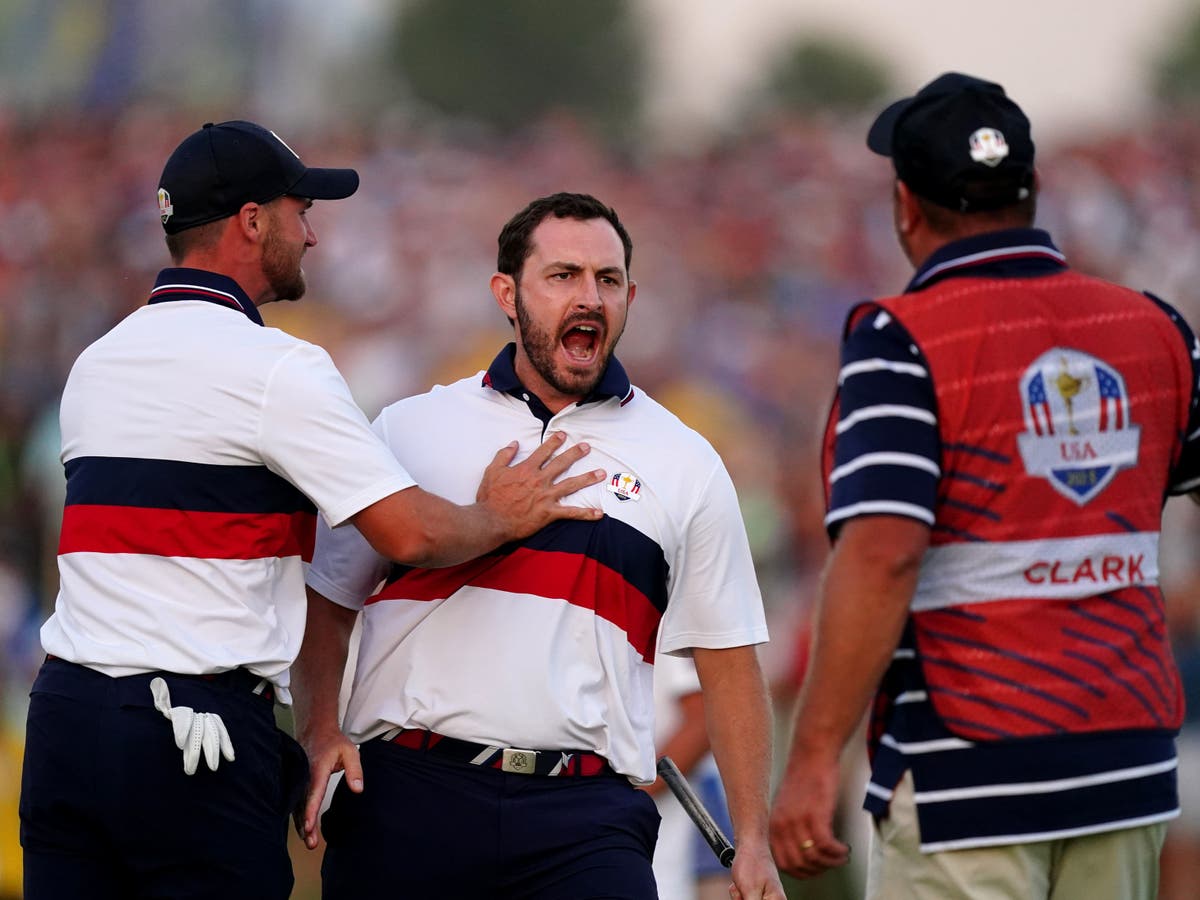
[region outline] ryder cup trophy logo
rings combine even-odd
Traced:
[[[1018,437],[1019,450],[1028,474],[1045,478],[1056,491],[1081,506],[1093,499],[1110,483],[1120,469],[1137,464],[1141,428],[1130,423],[1128,395],[1122,375],[1104,361],[1081,351],[1058,347],[1043,353],[1025,372],[1019,384],[1026,428]]]

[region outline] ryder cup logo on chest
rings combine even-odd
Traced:
[[[613,493],[619,501],[640,500],[642,484],[638,477],[631,473],[617,472],[611,476],[607,485],[607,490]]]
[[[1056,491],[1081,506],[1095,498],[1112,480],[1118,471],[1137,464],[1141,428],[1131,423],[1128,396],[1123,376],[1105,361],[1079,350],[1057,347],[1042,354],[1026,370],[1019,384],[1026,430],[1018,436],[1018,447],[1028,474],[1045,478]]]

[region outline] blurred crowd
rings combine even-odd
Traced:
[[[552,117],[506,140],[462,127],[433,127],[385,117],[367,123],[331,122],[303,131],[279,129],[286,141],[315,163],[357,167],[363,186],[351,201],[317,205],[309,216],[320,242],[305,260],[310,294],[299,303],[264,307],[265,321],[327,347],[369,417],[389,401],[483,368],[511,333],[488,293],[499,226],[529,199],[558,190],[588,191],[616,208],[634,238],[633,273],[640,289],[619,354],[635,381],[709,438],[725,458],[739,491],[774,630],[764,659],[784,711],[801,669],[807,608],[825,551],[817,447],[836,372],[838,336],[845,313],[858,299],[902,290],[910,270],[892,237],[890,165],[866,151],[862,120],[781,118],[694,153],[616,152],[569,117]],[[16,797],[25,696],[41,655],[36,632],[54,600],[56,540],[64,483],[58,458],[57,405],[66,372],[81,349],[145,300],[157,271],[168,264],[154,197],[163,160],[180,139],[203,122],[176,110],[134,106],[113,117],[0,114],[0,464],[0,669],[4,689],[0,752],[0,896],[16,896]],[[1200,128],[1194,118],[1164,116],[1148,128],[1040,146],[1040,225],[1049,228],[1074,267],[1154,292],[1200,323]],[[1192,728],[1200,728],[1200,508],[1172,500],[1162,562],[1181,664],[1191,680]],[[1183,865],[1200,866],[1200,804],[1197,797],[1171,832]],[[1200,788],[1200,748],[1189,730],[1182,757],[1185,804]]]

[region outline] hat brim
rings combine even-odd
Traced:
[[[884,156],[891,157],[893,152],[893,135],[897,121],[914,101],[915,97],[909,97],[894,102],[882,111],[869,129],[866,142],[869,149],[876,153]]]
[[[359,185],[359,175],[354,169],[320,168],[308,168],[303,176],[286,192],[290,195],[310,199],[330,200],[343,199],[354,194]]]

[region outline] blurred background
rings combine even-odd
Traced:
[[[0,0],[0,752],[0,898],[21,896],[16,806],[27,691],[42,656],[36,634],[58,590],[55,555],[64,481],[58,457],[57,407],[66,372],[80,350],[144,301],[166,254],[154,196],[162,163],[178,141],[205,122],[247,117],[273,128],[311,164],[357,167],[363,186],[351,200],[316,206],[310,217],[321,243],[306,258],[310,294],[299,304],[265,306],[266,322],[327,347],[370,417],[386,403],[483,368],[511,333],[487,291],[500,224],[533,197],[559,190],[591,192],[617,209],[634,238],[633,272],[640,289],[619,353],[634,380],[715,443],[738,484],[774,636],[763,654],[780,711],[779,754],[799,678],[815,579],[826,553],[816,445],[835,378],[839,325],[859,298],[901,290],[910,272],[891,235],[890,163],[867,152],[863,138],[874,111],[952,68],[1000,81],[1033,118],[1042,187],[1039,216],[1076,268],[1156,292],[1200,324],[1200,10],[1186,0],[1093,0],[1087,7],[1022,0],[987,6],[940,0],[892,4],[869,0],[516,0],[490,4],[471,0]],[[1161,560],[1191,712],[1180,746],[1184,813],[1172,826],[1164,859],[1163,898],[1196,897],[1200,861],[1200,509],[1172,500]],[[849,898],[861,890],[861,869],[855,867],[788,890],[794,898]],[[864,860],[861,759],[851,758],[844,830]],[[297,898],[319,897],[319,855],[296,846]]]

